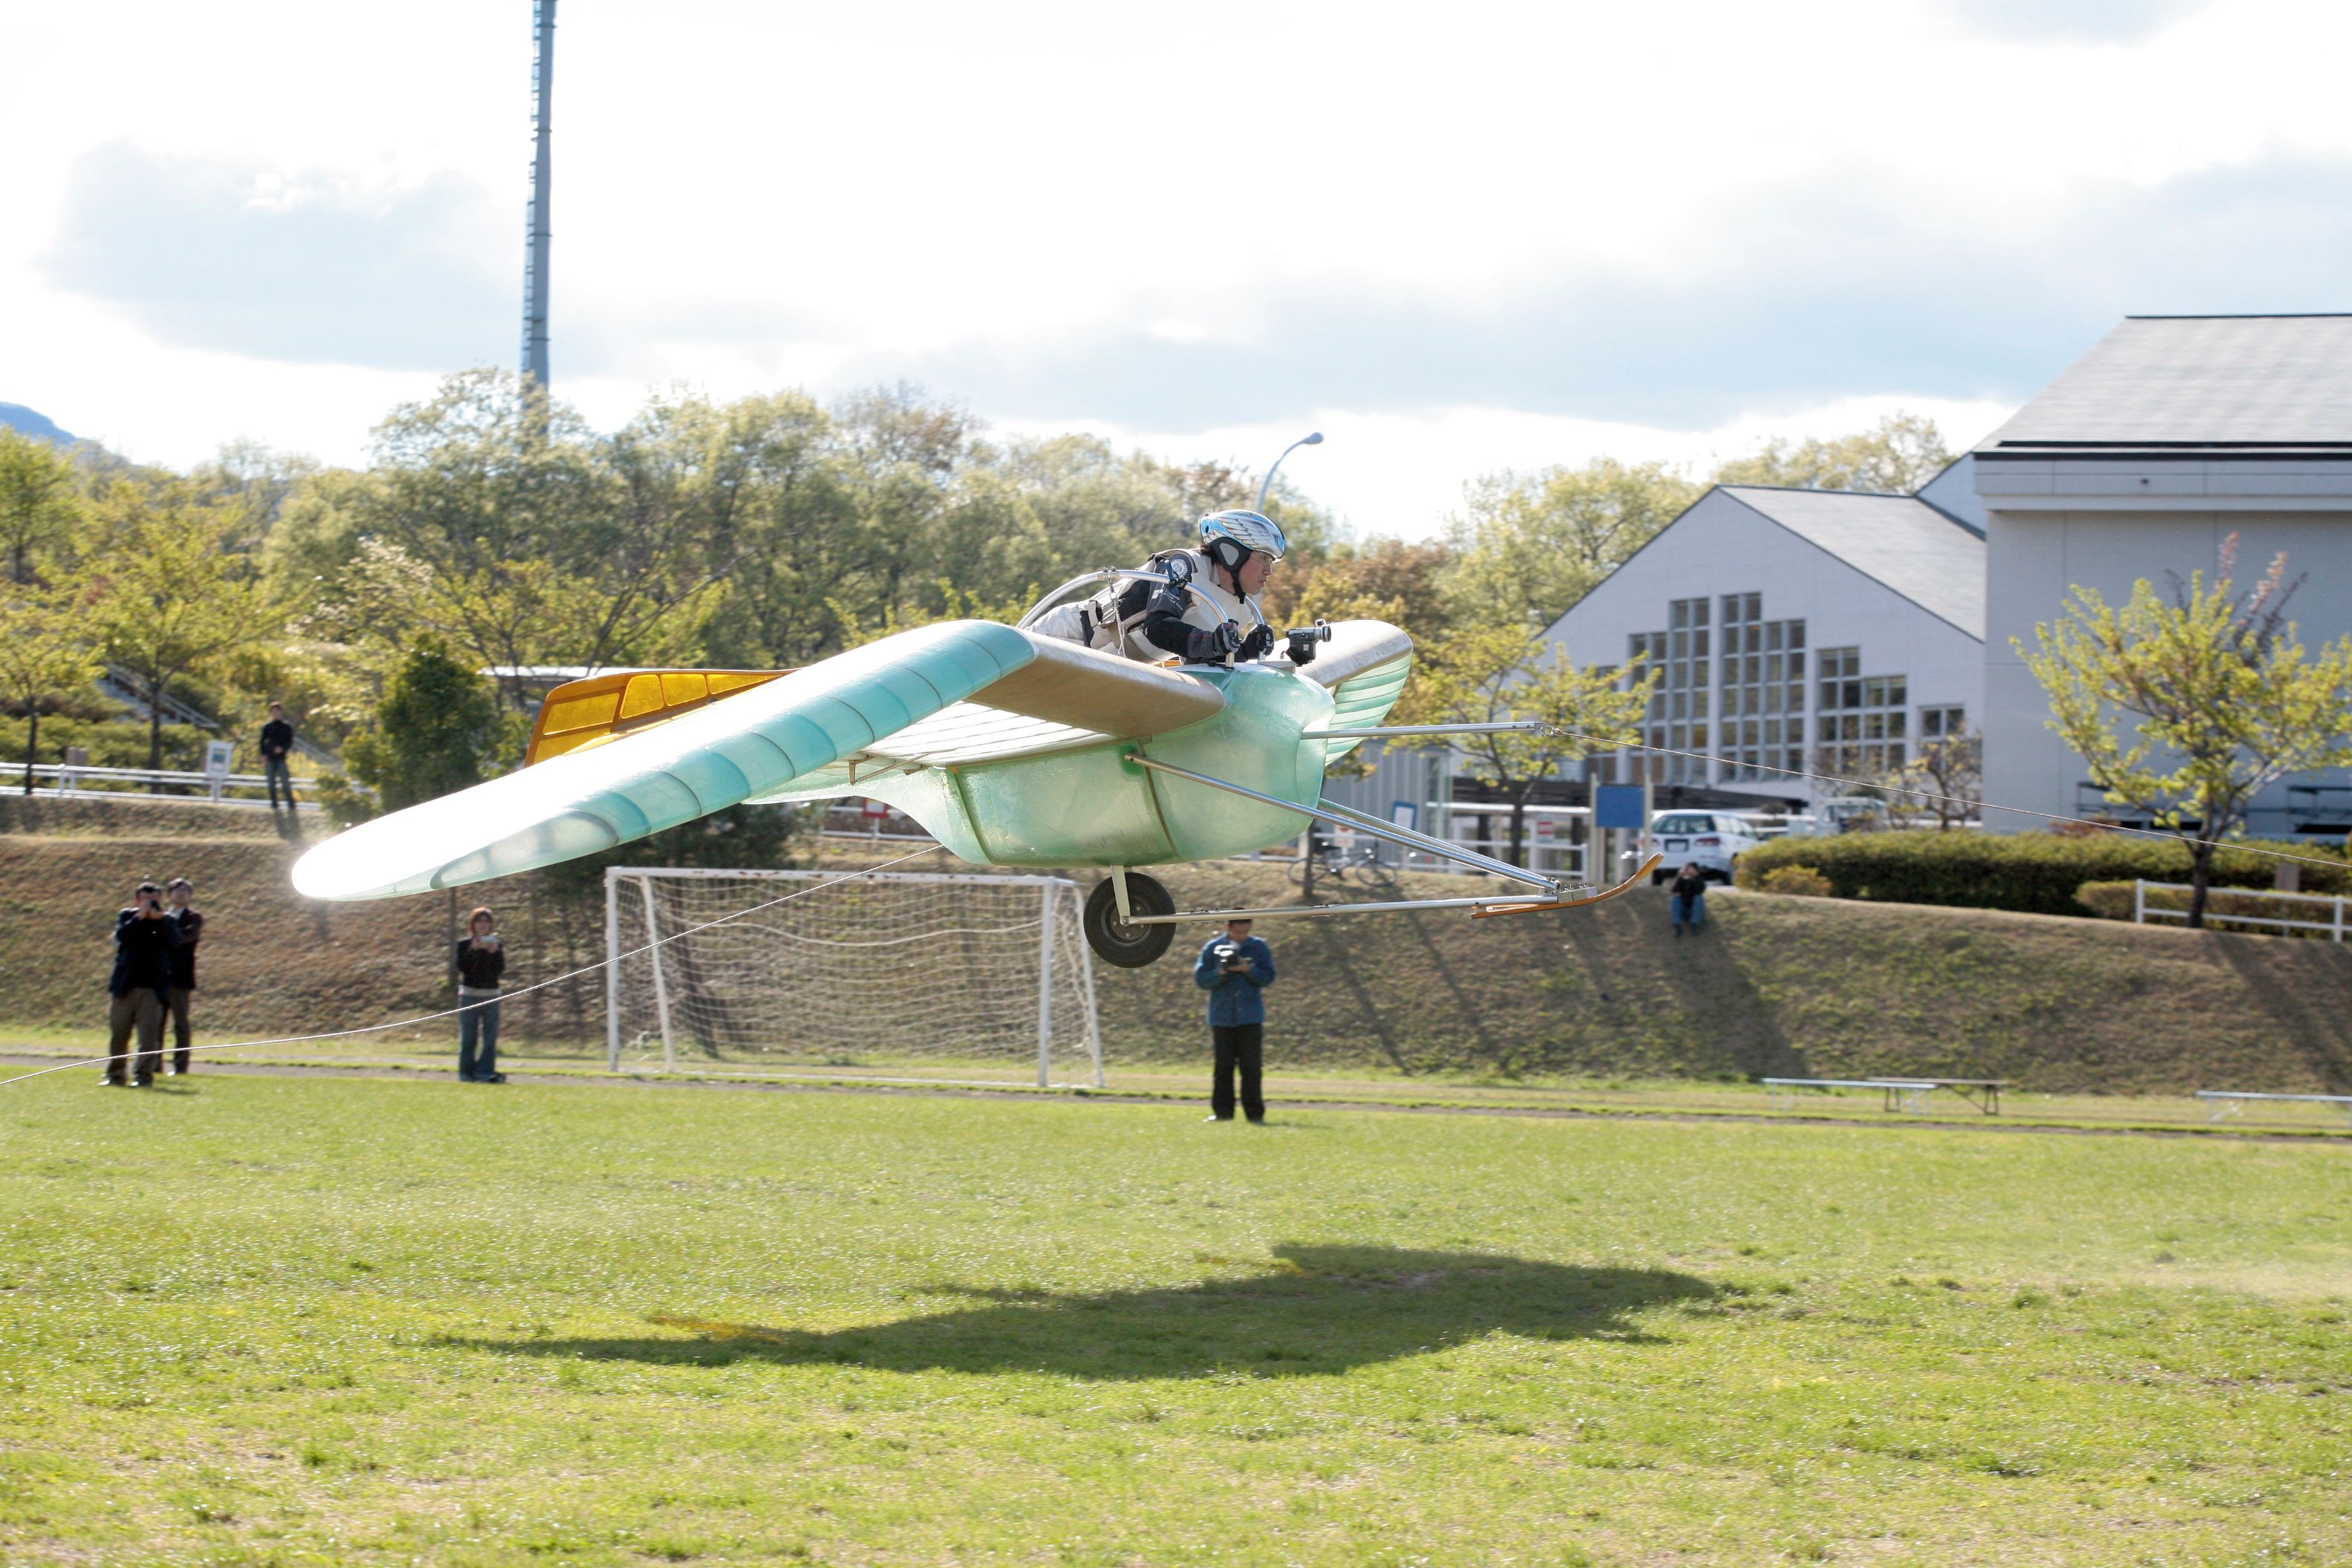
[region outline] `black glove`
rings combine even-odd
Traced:
[[[1262,658],[1271,652],[1274,645],[1274,635],[1270,628],[1261,624],[1251,630],[1241,641],[1237,656],[1240,660],[1250,660]]]
[[[1212,629],[1193,629],[1187,639],[1186,662],[1197,664],[1222,662],[1242,646],[1237,626],[1227,620]]]

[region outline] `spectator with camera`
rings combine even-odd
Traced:
[[[150,1087],[163,1064],[164,1020],[173,980],[173,953],[179,942],[178,927],[167,915],[162,889],[153,881],[142,881],[136,889],[131,905],[119,911],[114,926],[115,959],[109,985],[110,1044],[104,1081],[111,1087]],[[134,1032],[139,1042],[135,1062],[125,1051]]]
[[[1208,1009],[1213,1048],[1211,1121],[1231,1121],[1236,1107],[1235,1078],[1239,1078],[1239,1106],[1249,1123],[1262,1123],[1265,1114],[1262,1090],[1264,987],[1275,982],[1276,972],[1269,943],[1251,934],[1251,921],[1245,919],[1229,921],[1224,934],[1205,943],[1194,966],[1195,984],[1209,993]]]

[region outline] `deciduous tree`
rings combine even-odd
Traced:
[[[79,481],[71,459],[50,444],[0,425],[0,549],[6,552],[9,582],[25,585],[35,582],[40,557],[64,545],[86,510]]]
[[[1639,726],[1655,675],[1599,667],[1578,670],[1532,626],[1491,623],[1466,626],[1438,643],[1417,670],[1398,722],[1414,724],[1476,724],[1534,721],[1547,727],[1541,731],[1459,735],[1417,742],[1457,750],[1471,774],[1498,792],[1510,805],[1510,861],[1524,865],[1525,815],[1538,786],[1567,764],[1639,740]]]
[[[14,704],[21,705],[27,719],[22,793],[32,795],[42,705],[69,694],[93,679],[102,668],[92,632],[72,594],[26,584],[0,594],[0,689]]]
[[[2051,697],[2052,727],[2084,759],[2093,782],[2112,804],[2129,807],[2186,839],[2192,861],[2188,924],[2202,926],[2215,847],[2242,826],[2254,797],[2289,774],[2352,764],[2352,636],[2307,653],[2285,611],[2294,590],[2282,553],[2261,580],[2242,591],[2231,579],[2237,536],[2223,546],[2216,581],[2197,573],[2166,599],[2143,578],[2122,607],[2110,606],[2095,590],[2076,586],[2063,619],[2037,626],[2035,649],[2011,640]]]
[[[499,751],[499,708],[494,689],[436,636],[427,633],[416,638],[394,672],[372,728],[348,741],[344,756],[354,778],[376,790],[380,808],[395,811],[483,782]]]
[[[1771,437],[1750,455],[1722,463],[1712,476],[1716,483],[1903,494],[1914,493],[1953,460],[1933,420],[1897,411],[1886,416],[1872,429],[1839,437],[1792,442],[1784,437]]]
[[[151,488],[123,479],[111,485],[102,499],[100,542],[83,580],[88,623],[106,659],[136,676],[150,711],[149,768],[161,767],[164,696],[171,682],[201,665],[272,635],[284,622],[272,606],[254,559],[231,548],[242,520],[194,500],[181,481]]]
[[[1465,486],[1465,507],[1449,522],[1450,556],[1442,581],[1448,614],[1456,626],[1480,621],[1505,622],[1538,628],[1548,626],[1682,512],[1700,494],[1700,488],[1662,462],[1627,464],[1605,456],[1578,468],[1553,467],[1526,476],[1508,470],[1487,474]]]

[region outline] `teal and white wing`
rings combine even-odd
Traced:
[[[1332,625],[1332,639],[1302,672],[1331,691],[1335,709],[1323,727],[1335,730],[1371,728],[1381,725],[1399,699],[1412,671],[1413,646],[1408,634],[1383,622],[1354,619]],[[1327,763],[1362,743],[1360,739],[1332,739],[1325,742]]]
[[[669,721],[362,825],[315,847],[292,868],[297,891],[325,900],[377,898],[463,885],[591,855],[747,801],[855,791],[859,766],[931,765],[1166,732],[1216,714],[1225,699],[1209,683],[989,622],[960,621],[908,630],[750,689]]]

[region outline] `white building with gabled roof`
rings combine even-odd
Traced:
[[[1662,674],[1646,723],[1648,752],[1596,760],[1595,778],[1702,786],[1765,804],[1808,801],[1845,791],[1790,778],[1790,771],[1873,774],[1905,764],[1923,741],[1968,732],[1981,708],[1985,657],[1986,542],[1962,460],[1916,497],[1731,485],[1713,488],[1550,626],[1547,637],[1575,664],[1622,666],[1639,655]]]
[[[2247,584],[2284,552],[2289,575],[2304,579],[2289,607],[2307,647],[2352,632],[2352,315],[2128,317],[1974,450],[1970,475],[1988,530],[1984,795],[1989,802],[2058,815],[2114,816],[2076,756],[2048,727],[2049,700],[2013,645],[2033,647],[2037,626],[2057,621],[2074,586],[2088,587],[2119,605],[2141,579],[2168,593],[2170,577],[2215,573],[2234,539],[2234,578]],[[2255,835],[2342,834],[2352,822],[2352,791],[2341,772],[2284,781],[2257,802],[2249,826]],[[1990,813],[1988,826],[2032,827],[2032,820]]]

